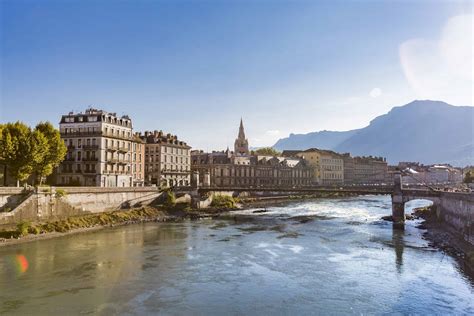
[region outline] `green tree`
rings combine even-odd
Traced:
[[[8,166],[9,170],[12,175],[18,182],[26,180],[33,172],[32,145],[31,137],[32,131],[28,126],[20,122],[8,123],[3,125],[1,129],[0,148],[2,163]]]
[[[474,169],[473,171],[472,169],[467,172],[466,173],[464,179],[464,183],[473,183],[474,181]]]
[[[64,157],[67,149],[60,137],[59,131],[54,128],[50,123],[39,123],[34,130],[21,122],[2,124],[0,130],[0,163],[6,165],[13,177],[17,179],[17,183],[23,182],[29,178],[32,174],[36,174],[40,185],[45,177],[52,173],[53,169],[60,164]]]
[[[281,154],[282,153],[278,151],[271,147],[264,147],[256,150],[255,149],[255,153],[258,155],[276,156],[280,156]]]
[[[45,177],[51,174],[56,166],[57,167],[62,162],[67,152],[67,148],[60,136],[59,132],[50,122],[40,122],[35,128],[34,133],[37,133],[43,136],[36,136],[37,145],[41,148],[43,148],[43,152],[37,152],[37,157],[42,159],[35,161],[34,170],[37,176],[39,185],[41,185]],[[45,140],[47,144],[43,144]]]

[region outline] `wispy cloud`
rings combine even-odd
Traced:
[[[473,73],[474,27],[474,15],[469,14],[456,16],[449,19],[441,31],[439,39],[429,39],[417,38],[408,40],[399,46],[400,60],[406,79],[419,98],[425,98],[442,100],[455,104],[461,104],[472,105]]]
[[[370,92],[369,94],[371,96],[369,97],[376,98],[382,95],[382,90],[379,88],[373,88]]]

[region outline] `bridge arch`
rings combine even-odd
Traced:
[[[394,189],[392,195],[392,218],[394,223],[403,225],[405,220],[405,204],[410,201],[415,200],[427,200],[432,201],[436,209],[441,204],[440,193],[431,189],[402,189],[401,173],[397,173],[394,178]]]

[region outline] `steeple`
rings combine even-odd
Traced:
[[[234,146],[234,151],[236,155],[247,155],[249,154],[248,141],[245,137],[245,133],[242,118],[241,118],[239,130],[238,137],[235,141]]]
[[[245,133],[244,129],[243,122],[242,118],[241,118],[238,137],[240,139],[245,139]]]

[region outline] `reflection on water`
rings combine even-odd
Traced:
[[[403,273],[402,272],[403,260],[404,242],[403,238],[404,234],[404,229],[396,228],[392,228],[392,242],[395,250],[396,258],[396,267],[399,274]]]
[[[13,314],[154,314],[162,312],[173,314],[270,314],[305,314],[317,312],[323,314],[367,314],[396,312],[406,314],[474,314],[474,296],[472,287],[454,260],[429,247],[421,237],[422,231],[415,227],[416,223],[408,222],[405,230],[393,229],[390,223],[379,220],[380,216],[390,214],[390,197],[367,197],[300,202],[268,207],[267,213],[256,213],[252,210],[238,211],[239,215],[230,220],[205,220],[176,223],[153,223],[129,226],[0,248],[0,313]],[[411,207],[422,205],[418,202]]]

